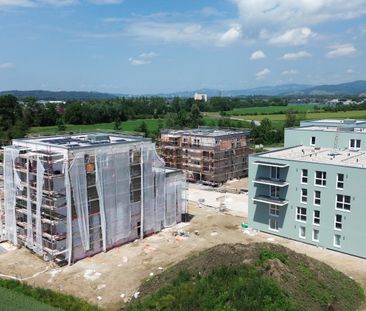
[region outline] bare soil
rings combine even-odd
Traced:
[[[158,274],[175,264],[201,251],[223,243],[238,243],[247,244],[255,242],[269,242],[283,245],[291,249],[322,261],[352,277],[359,282],[366,290],[366,260],[312,246],[262,233],[252,236],[243,233],[240,224],[247,221],[244,217],[234,216],[227,213],[222,213],[210,208],[198,208],[191,204],[188,211],[194,216],[189,224],[180,224],[174,228],[167,229],[160,233],[147,238],[128,244],[80,261],[71,266],[61,267],[55,267],[38,258],[25,249],[17,249],[0,255],[0,278],[6,275],[23,279],[31,285],[43,287],[80,297],[109,310],[116,310],[136,292],[143,281],[150,277]],[[189,232],[189,237],[174,237],[172,232],[180,229]]]

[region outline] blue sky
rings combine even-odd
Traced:
[[[321,84],[344,82],[366,78],[366,0],[168,0],[0,0],[0,90],[21,89],[77,90],[137,94],[213,88],[229,90],[290,83]]]

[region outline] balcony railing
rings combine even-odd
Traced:
[[[271,178],[267,178],[261,177],[262,178],[257,178],[252,182],[254,183],[267,185],[271,186],[284,187],[288,186],[289,184],[287,181],[283,180],[275,179]]]
[[[267,196],[261,195],[253,198],[254,203],[255,202],[258,202],[275,205],[278,206],[284,206],[288,204],[288,200],[287,202],[286,200],[281,198]]]
[[[255,161],[254,164],[258,165],[274,167],[283,168],[289,167],[289,165],[287,164],[271,162],[263,161]]]

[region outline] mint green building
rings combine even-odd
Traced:
[[[249,222],[250,226],[261,231],[346,253],[366,258],[366,232],[365,228],[366,214],[366,121],[342,120],[321,120],[302,122],[299,128],[285,129],[285,148],[275,151],[252,155],[249,158]]]

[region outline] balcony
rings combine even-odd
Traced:
[[[254,164],[259,165],[273,167],[282,168],[286,168],[290,166],[287,164],[271,162],[263,161],[255,161]]]
[[[266,185],[273,186],[281,187],[285,187],[289,185],[289,183],[284,180],[270,178],[266,178],[260,177],[262,178],[255,178],[257,179],[253,180],[253,183]]]
[[[254,198],[253,199],[254,202],[257,202],[269,204],[279,206],[284,206],[288,204],[288,201],[285,200],[280,198],[273,197],[261,195]]]

